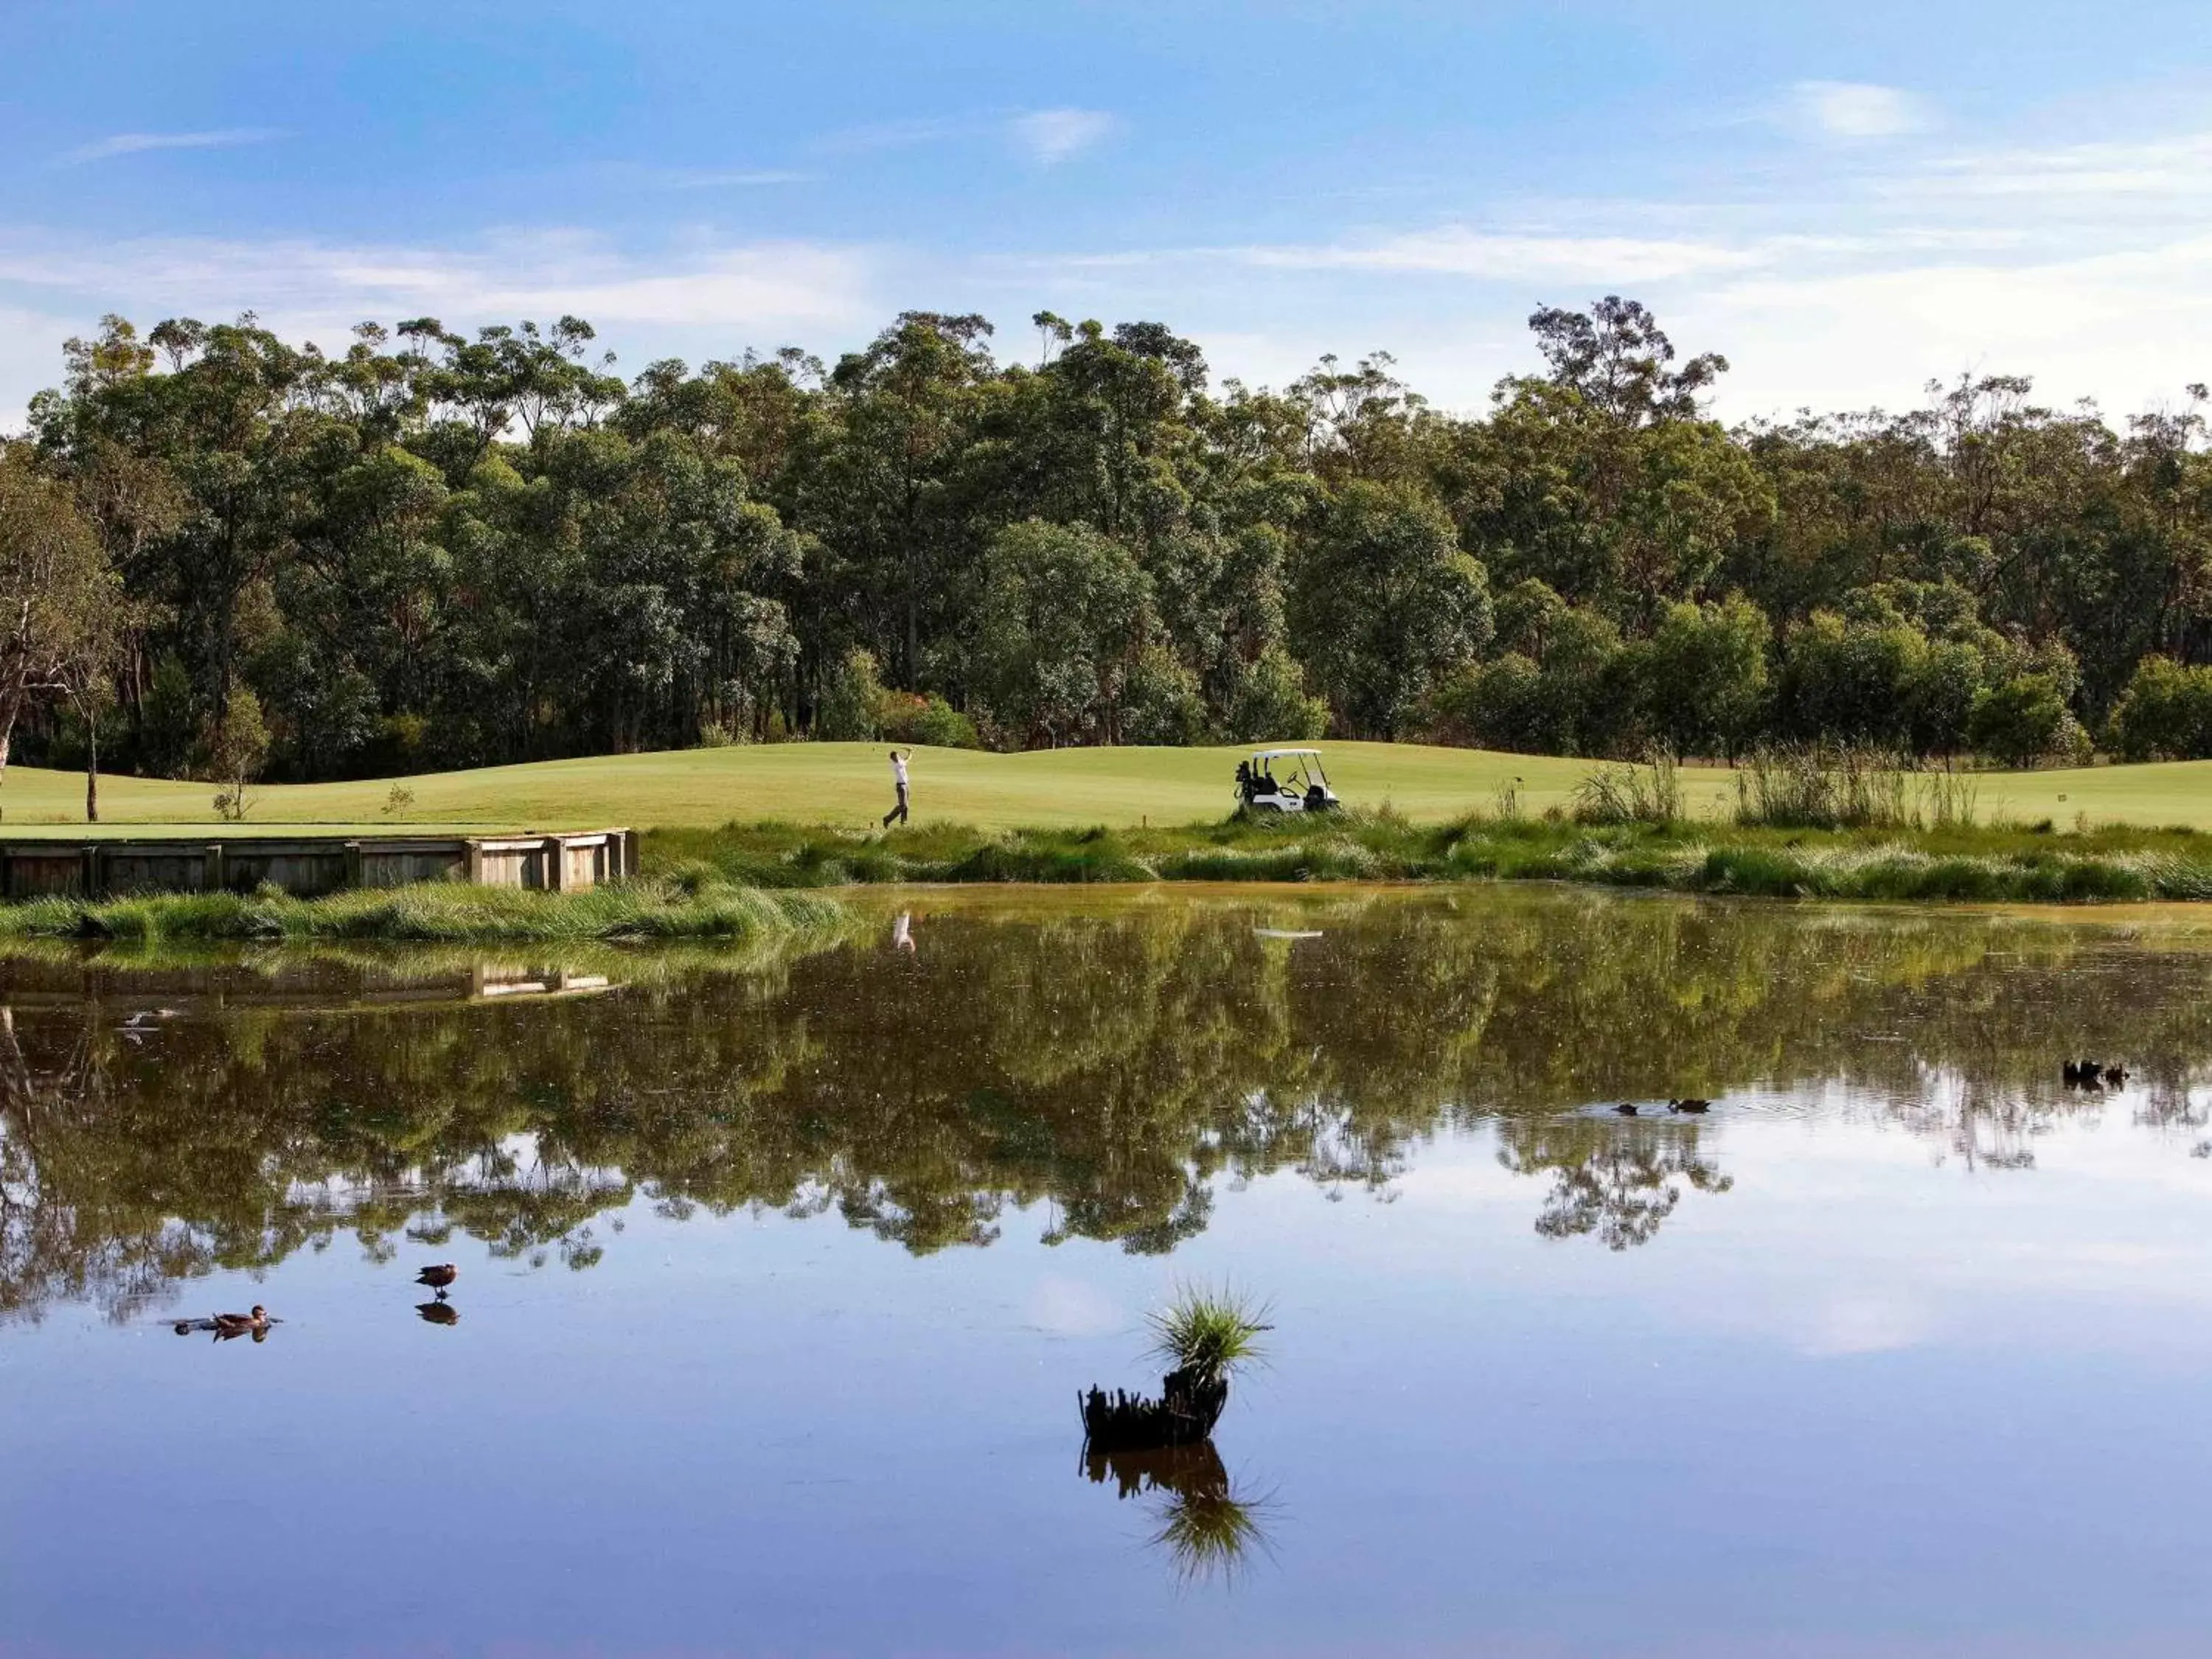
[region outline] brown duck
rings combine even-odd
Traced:
[[[451,1262],[424,1267],[418,1273],[414,1283],[433,1289],[440,1299],[443,1298],[447,1290],[458,1278],[458,1267]]]
[[[250,1335],[256,1343],[264,1340],[270,1328],[276,1322],[260,1304],[255,1304],[249,1313],[221,1313],[210,1318],[175,1322],[173,1328],[177,1334],[183,1335],[197,1331],[210,1332],[217,1342]]]

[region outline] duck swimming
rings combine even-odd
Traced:
[[[1700,1098],[1685,1098],[1668,1102],[1668,1110],[1673,1113],[1697,1115],[1706,1114],[1711,1103],[1710,1100]]]
[[[176,1334],[187,1334],[196,1331],[214,1333],[219,1340],[251,1334],[258,1340],[276,1321],[269,1315],[262,1305],[255,1304],[249,1313],[221,1313],[208,1318],[177,1320],[173,1328]]]

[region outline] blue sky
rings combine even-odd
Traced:
[[[1163,320],[1203,342],[1218,374],[1279,385],[1327,353],[1394,352],[1406,377],[1445,406],[1479,409],[1498,375],[1528,366],[1527,313],[1617,291],[1645,299],[1685,350],[1721,349],[1735,362],[1717,406],[1728,417],[1914,401],[1923,381],[1975,368],[2030,374],[2051,402],[2094,395],[2115,414],[2179,399],[2185,382],[2212,378],[2212,6],[2160,0],[2105,3],[913,3],[338,4],[4,0],[0,18],[0,423],[58,374],[59,342],[108,312],[222,317],[249,307],[287,333],[337,344],[351,322],[431,313],[454,327],[575,311],[628,368],[795,343],[827,355],[862,343],[899,308],[980,310],[998,322],[1004,356],[1032,350],[1031,313]]]

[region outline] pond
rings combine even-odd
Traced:
[[[2212,1620],[2212,1453],[2202,1418],[2212,1353],[2212,928],[2186,918],[1849,911],[1539,890],[910,895],[865,903],[842,933],[741,952],[339,952],[159,960],[45,947],[0,961],[0,1644],[11,1656],[282,1654],[2006,1655],[2195,1653]],[[1233,1285],[1271,1305],[1265,1364],[1240,1376],[1211,1444],[1166,1459],[1084,1457],[1079,1390],[1159,1386],[1145,1316],[1182,1285]],[[259,1303],[281,1323],[236,1340],[194,1322]],[[2130,1073],[2110,1086],[2070,1086],[2061,1064],[2088,1055]],[[442,1299],[414,1279],[444,1261],[459,1273]]]

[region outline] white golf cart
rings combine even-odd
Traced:
[[[1239,806],[1246,811],[1286,813],[1326,811],[1338,809],[1342,804],[1328,785],[1319,751],[1310,748],[1273,748],[1257,750],[1238,766],[1235,782]]]

